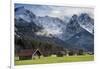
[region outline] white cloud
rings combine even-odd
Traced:
[[[51,12],[50,10],[49,12],[48,16],[49,15],[53,17],[59,17],[68,16],[72,16],[74,14],[78,14],[78,15],[82,13],[87,13],[92,17],[94,17],[94,13],[93,15],[94,9],[90,8],[87,8],[81,7],[82,8],[78,7],[66,7],[68,6],[64,7],[54,7],[56,6],[53,7],[53,6],[49,8],[52,8]]]

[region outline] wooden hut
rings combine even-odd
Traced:
[[[41,53],[39,50],[39,49],[34,50],[30,49],[25,49],[23,50],[19,50],[21,51],[17,53],[17,55],[19,58],[19,60],[23,60],[32,59],[32,56],[38,56],[40,59]]]

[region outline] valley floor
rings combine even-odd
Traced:
[[[94,56],[92,55],[84,55],[80,56],[70,56],[58,57],[54,56],[46,57],[42,57],[39,59],[25,60],[17,60],[15,61],[15,65],[23,65],[36,64],[43,64],[56,63],[70,62],[74,62],[87,61],[93,61],[94,60]]]

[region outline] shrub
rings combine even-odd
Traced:
[[[43,53],[44,58],[45,57],[51,56],[51,53],[46,51]]]
[[[71,56],[75,54],[74,51],[69,51],[68,55],[69,53],[69,56]]]
[[[58,52],[57,55],[56,53],[57,57],[62,57],[66,54],[65,53],[61,51],[62,52]]]
[[[83,55],[84,53],[85,52],[81,49],[79,50],[77,55]]]

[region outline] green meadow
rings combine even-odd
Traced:
[[[45,57],[41,57],[39,60],[38,58],[29,60],[15,60],[15,65],[23,65],[36,64],[44,64],[57,63],[71,62],[75,62],[86,61],[93,61],[94,60],[94,56],[92,55],[83,55],[79,56],[67,56],[59,57],[53,56]]]

